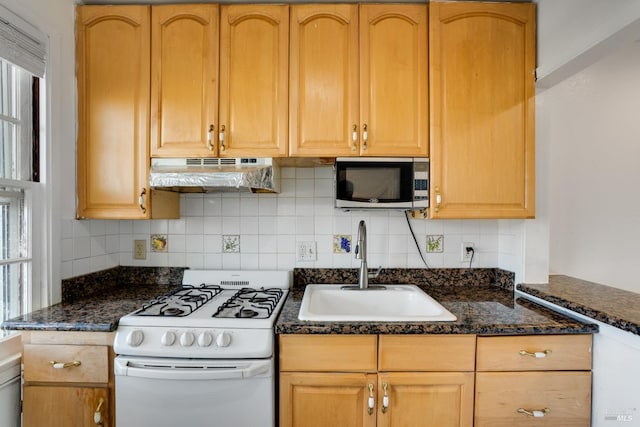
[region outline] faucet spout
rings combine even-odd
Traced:
[[[367,260],[367,240],[366,225],[364,220],[361,220],[358,227],[357,242],[355,249],[355,258],[361,260],[359,272],[358,285],[358,289],[369,289],[369,284],[368,282],[369,278],[377,278],[380,272],[381,266],[377,271],[377,272],[371,275],[368,273]]]

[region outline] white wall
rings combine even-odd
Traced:
[[[630,290],[640,292],[637,266],[640,256],[640,124],[638,113],[640,109],[640,42],[634,42],[611,54],[602,60],[544,93],[544,103],[549,115],[551,158],[551,226],[550,259],[552,271]]]
[[[550,87],[599,60],[606,52],[617,48],[627,41],[640,39],[640,2],[636,0],[618,0],[612,1],[590,0],[537,0],[538,8],[538,66],[537,71],[538,87]]]

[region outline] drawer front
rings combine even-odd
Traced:
[[[471,335],[380,335],[378,367],[380,371],[474,371],[476,337]]]
[[[590,427],[591,399],[591,372],[563,372],[485,372],[476,374],[475,427],[543,426]],[[523,411],[538,412],[536,417]]]
[[[531,336],[507,337],[479,337],[477,344],[477,371],[526,371],[549,370],[590,370],[592,361],[592,335],[533,335]]]
[[[92,383],[107,383],[109,375],[108,346],[57,345],[42,345],[26,344],[24,348],[24,377],[26,382],[63,382]],[[56,362],[53,366],[51,362]]]
[[[376,371],[376,361],[377,335],[279,335],[279,359],[281,371]]]

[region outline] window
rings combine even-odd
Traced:
[[[39,104],[36,97],[38,92],[31,89],[39,82],[31,74],[19,68],[6,60],[0,59],[0,246],[0,313],[3,320],[20,315],[31,308],[31,300],[30,296],[33,260],[31,211],[34,190],[37,185],[33,180],[34,172],[38,170],[38,162],[33,162],[33,153],[38,151],[33,129],[34,117],[37,124],[38,109],[32,107]]]

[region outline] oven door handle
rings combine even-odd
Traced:
[[[116,375],[144,378],[180,380],[206,380],[229,379],[244,379],[258,376],[270,373],[271,369],[270,363],[264,361],[249,363],[245,365],[229,366],[219,366],[202,364],[202,366],[182,366],[174,367],[170,366],[152,365],[132,363],[125,361],[116,360],[114,368]]]

